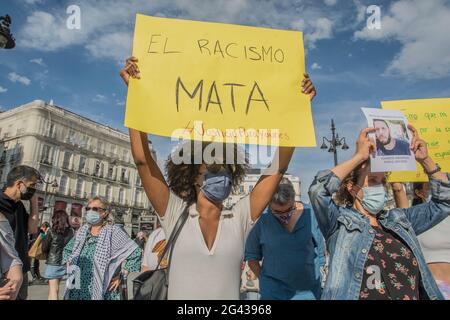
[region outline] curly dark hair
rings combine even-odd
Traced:
[[[341,183],[339,189],[334,196],[334,199],[337,204],[343,206],[353,206],[354,202],[354,198],[347,189],[348,183],[356,184],[361,172],[363,165],[367,165],[369,164],[368,160],[355,168]],[[390,173],[388,172],[385,174],[387,179]],[[389,184],[385,183],[385,187],[389,188]]]
[[[168,186],[174,193],[188,203],[192,203],[196,202],[197,196],[195,186],[196,180],[200,172],[200,168],[201,164],[194,162],[198,159],[203,159],[203,152],[208,146],[213,147],[213,151],[217,150],[213,144],[217,144],[214,142],[199,142],[189,141],[181,144],[169,156],[166,162],[166,171]],[[233,144],[233,158],[230,164],[228,157],[225,162],[223,157],[212,152],[210,153],[214,158],[214,163],[226,167],[232,175],[232,187],[234,191],[243,180],[249,168],[248,155],[237,144]],[[218,146],[222,148],[222,155],[226,155],[227,144],[219,142]],[[174,155],[183,158],[183,162],[179,163],[174,162]],[[201,156],[199,153],[199,143],[201,146]]]

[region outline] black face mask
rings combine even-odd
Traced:
[[[36,191],[36,188],[28,187],[26,187],[26,192],[24,193],[21,192],[21,200],[30,200],[34,195]]]

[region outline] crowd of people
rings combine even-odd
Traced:
[[[250,193],[230,208],[223,203],[243,180],[249,168],[248,159],[243,163],[237,160],[238,148],[236,144],[233,160],[218,157],[214,163],[196,163],[197,153],[209,147],[211,143],[201,143],[201,150],[181,155],[187,162],[177,163],[169,156],[164,175],[151,155],[146,133],[130,129],[131,150],[146,194],[158,217],[158,227],[148,236],[140,232],[133,241],[120,224],[115,224],[109,203],[95,195],[85,207],[84,224],[71,220],[64,210],[55,210],[50,225],[39,225],[37,200],[34,193],[41,177],[35,169],[25,166],[14,167],[7,176],[6,187],[0,195],[0,262],[2,281],[0,288],[0,299],[27,299],[28,271],[33,270],[33,278],[40,279],[39,259],[34,259],[32,268],[28,254],[28,236],[33,235],[34,242],[41,236],[43,253],[46,257],[45,277],[49,285],[49,299],[58,299],[60,280],[67,279],[63,298],[71,300],[123,300],[120,288],[125,275],[131,272],[145,272],[170,266],[167,298],[187,300],[204,299],[236,300],[242,297],[241,275],[244,269],[248,289],[253,290],[255,281],[259,283],[258,295],[248,295],[247,298],[269,300],[377,300],[450,299],[450,189],[449,174],[441,172],[440,168],[429,156],[426,142],[421,140],[416,130],[410,126],[413,136],[411,145],[407,146],[429,177],[429,183],[415,184],[415,199],[410,206],[403,183],[388,183],[388,174],[371,172],[370,157],[377,152],[377,144],[368,136],[380,128],[365,128],[358,136],[354,157],[329,170],[319,171],[309,189],[310,205],[297,201],[292,183],[284,177],[295,149],[291,147],[279,147],[276,154],[278,167],[276,172],[263,173]],[[138,59],[130,58],[120,73],[127,86],[131,78],[140,79]],[[187,216],[168,257],[165,250],[168,236],[172,234],[185,211]],[[299,89],[313,100],[317,90],[306,73]],[[387,209],[388,191],[392,189],[396,205],[394,209]],[[30,213],[26,211],[22,201],[30,201]]]

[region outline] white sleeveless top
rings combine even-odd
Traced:
[[[250,197],[245,196],[229,210],[223,210],[221,215],[216,237],[212,248],[208,251],[199,223],[199,214],[194,203],[190,208],[189,216],[175,244],[170,268],[168,296],[168,300],[238,300],[240,291],[241,265],[244,253],[245,241],[253,224],[250,212]],[[169,236],[185,206],[184,201],[171,192],[167,209],[165,215],[161,220],[161,224],[167,236]]]
[[[450,216],[431,229],[420,235],[418,237],[425,259],[427,263],[437,263],[439,262],[450,263]]]

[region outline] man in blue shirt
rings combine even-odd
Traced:
[[[259,279],[261,300],[286,300],[293,299],[306,300],[319,299],[321,292],[321,271],[325,264],[325,247],[323,238],[311,207],[304,204],[295,202],[295,191],[291,182],[284,177],[274,195],[267,211],[260,218],[250,233],[246,242],[245,259],[248,263],[250,268]]]

